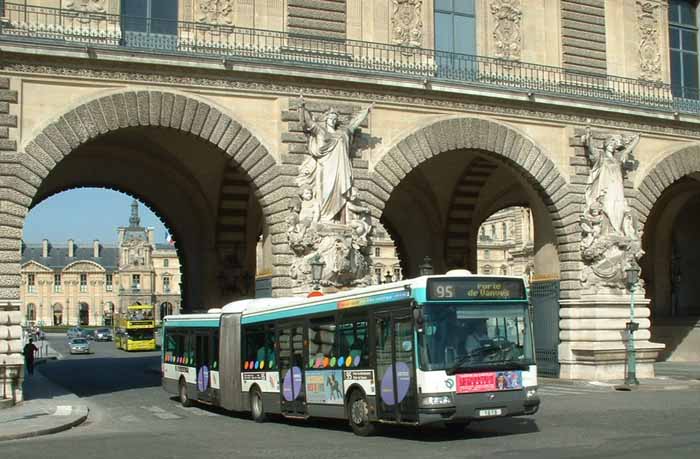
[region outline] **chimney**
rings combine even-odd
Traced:
[[[49,249],[49,243],[48,239],[43,239],[42,242],[42,256],[43,258],[47,258],[48,257]]]
[[[94,240],[93,243],[93,256],[94,258],[98,258],[100,255],[100,247],[99,240]]]
[[[68,242],[68,257],[70,258],[74,257],[74,243],[73,239],[69,239]]]

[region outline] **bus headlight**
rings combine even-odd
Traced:
[[[530,388],[525,388],[526,394],[526,398],[528,398],[529,399],[534,397],[537,396],[537,388],[535,387],[528,387]]]
[[[452,393],[447,394],[434,394],[426,395],[421,398],[421,406],[427,408],[432,407],[447,406],[454,405]]]

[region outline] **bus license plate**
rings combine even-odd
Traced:
[[[503,412],[501,408],[497,408],[493,409],[484,409],[478,410],[478,416],[481,417],[487,417],[500,416],[504,413]]]

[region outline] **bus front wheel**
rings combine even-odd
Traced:
[[[356,389],[350,396],[348,402],[348,414],[351,427],[354,433],[359,436],[371,436],[375,431],[375,426],[369,419],[369,405],[363,393]]]
[[[183,407],[190,407],[192,404],[191,400],[188,398],[187,391],[186,383],[184,379],[181,379],[179,385],[179,395],[180,403],[181,403]]]
[[[253,420],[258,423],[266,422],[265,421],[267,418],[264,408],[262,394],[259,388],[255,387],[250,393],[250,407],[252,415]]]

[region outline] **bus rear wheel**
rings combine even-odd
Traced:
[[[264,409],[262,394],[259,388],[253,388],[250,393],[250,406],[252,417],[255,422],[260,423],[267,421],[267,416]]]
[[[181,379],[179,385],[179,398],[180,402],[183,407],[190,407],[192,404],[191,400],[188,397],[187,392],[187,388],[186,383],[184,379]]]
[[[347,411],[350,425],[354,433],[359,436],[371,436],[375,431],[376,427],[369,419],[369,405],[363,393],[356,389],[349,397]]]

